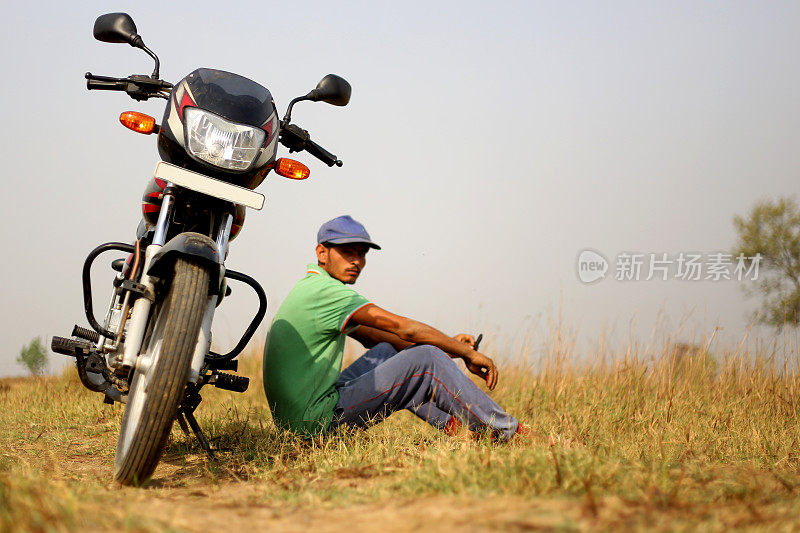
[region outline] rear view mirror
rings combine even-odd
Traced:
[[[351,94],[351,85],[343,78],[334,74],[329,74],[321,79],[316,88],[307,95],[311,101],[323,101],[338,106],[344,106],[348,104]]]
[[[145,45],[142,38],[138,35],[136,26],[132,18],[126,13],[109,13],[100,16],[96,19],[93,30],[93,34],[96,39],[103,42],[114,43],[127,43],[134,47],[141,49],[151,56],[155,62],[154,72],[151,76],[154,80],[159,78],[160,63],[157,55]]]
[[[343,106],[347,105],[350,99],[352,89],[350,84],[343,78],[334,74],[328,74],[320,80],[316,88],[308,93],[304,96],[297,97],[290,102],[285,115],[282,121],[284,125],[291,123],[291,114],[294,104],[300,101],[323,101],[338,106]]]
[[[127,13],[109,13],[100,16],[96,19],[93,30],[94,38],[100,41],[112,43],[127,43],[133,46],[138,36],[136,26],[132,18]]]

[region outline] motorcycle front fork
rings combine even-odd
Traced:
[[[126,325],[124,349],[121,364],[125,371],[135,368],[138,361],[153,302],[146,297],[139,297],[135,302]],[[146,249],[139,283],[143,285],[147,294],[154,294],[155,286],[155,279],[147,274],[153,257],[165,244],[170,222],[174,208],[175,198],[173,193],[174,185],[169,182],[164,190],[164,195],[152,242]],[[216,296],[211,294],[204,314],[195,350],[192,359],[189,381],[194,383],[199,379],[202,366],[211,344],[211,327],[216,306]],[[230,213],[225,213],[216,235],[216,246],[220,258],[225,258],[228,248],[233,217]],[[224,265],[220,265],[220,281],[224,278]],[[97,347],[103,346],[105,339],[101,338]]]

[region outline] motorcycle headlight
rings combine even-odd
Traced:
[[[195,107],[185,107],[184,112],[186,145],[190,154],[205,162],[224,169],[242,171],[247,170],[256,158],[265,140],[266,132],[260,128],[234,123],[214,114]]]

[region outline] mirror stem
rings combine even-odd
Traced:
[[[154,59],[155,63],[155,67],[153,72],[151,78],[155,79],[159,79],[160,62],[156,54],[149,49],[144,43],[140,35],[136,35],[131,43],[130,42],[131,46],[142,49],[144,51]]]
[[[283,119],[283,123],[288,124],[291,122],[291,112],[293,107],[295,103],[309,99],[308,95],[303,96],[292,99],[288,106],[287,110]]]
[[[154,59],[155,65],[154,70],[151,76],[154,79],[159,79],[160,62],[156,54],[151,51],[150,49],[143,45],[140,47],[149,55]]]

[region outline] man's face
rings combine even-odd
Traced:
[[[354,284],[360,273],[366,264],[366,255],[369,250],[369,246],[361,243],[349,243],[351,244],[332,245],[326,246],[322,244],[317,245],[316,251],[319,265],[332,277],[346,284]]]

